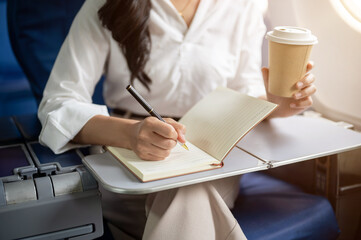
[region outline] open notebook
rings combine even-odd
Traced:
[[[145,161],[141,159],[132,151],[127,149],[108,146],[105,148],[131,171],[136,177],[145,182],[213,169],[222,167],[224,159],[227,155],[243,136],[270,114],[278,105],[246,95],[223,87],[219,87],[200,101],[186,113],[180,122],[185,125],[187,129],[186,138],[189,151],[177,145],[166,159],[161,161]]]

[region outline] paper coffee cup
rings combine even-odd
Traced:
[[[266,37],[269,41],[269,74],[268,91],[272,94],[284,97],[291,97],[297,90],[296,84],[305,74],[310,55],[313,45],[318,42],[316,37],[308,29],[288,26],[282,26],[278,27],[275,27],[273,31],[268,32]]]

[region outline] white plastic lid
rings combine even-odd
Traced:
[[[268,32],[265,38],[274,42],[285,44],[296,45],[313,45],[318,43],[317,37],[313,35],[312,34],[310,30],[303,28],[287,26],[278,26],[273,29],[273,31]]]

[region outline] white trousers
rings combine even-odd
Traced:
[[[238,194],[239,186],[239,176],[227,178],[159,192],[146,195],[125,195],[112,193],[99,187],[102,194],[103,213],[110,226],[115,239],[174,240],[242,240],[246,238],[236,220],[230,211]]]

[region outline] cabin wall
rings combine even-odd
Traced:
[[[333,3],[340,0],[290,0],[286,1],[282,0],[273,0],[268,2],[268,10],[265,15],[265,21],[269,31],[275,26],[283,25],[298,26],[308,28],[318,37],[319,43],[315,46],[311,55],[311,59],[316,63],[313,72],[316,76],[316,85],[318,89],[314,99],[314,109],[319,112],[324,116],[335,121],[344,121],[353,124],[357,129],[361,130],[361,73],[360,69],[361,57],[361,23],[354,20],[353,25],[342,16],[341,6]],[[263,65],[267,67],[267,41],[265,41],[263,52]]]

